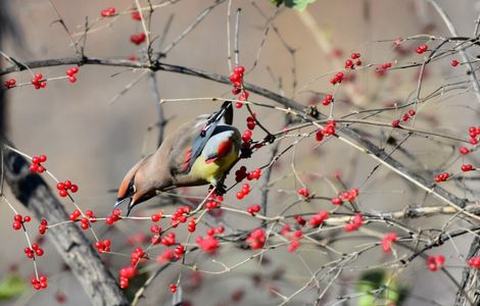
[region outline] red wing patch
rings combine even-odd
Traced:
[[[231,150],[233,144],[231,140],[227,140],[220,143],[217,149],[217,156],[220,158],[227,155]]]
[[[204,161],[208,164],[214,162],[219,158],[221,158],[225,156],[231,151],[233,144],[231,140],[226,140],[222,142],[221,142],[218,147],[217,150],[216,155],[209,158]]]
[[[185,172],[189,170],[189,167],[192,155],[192,150],[190,146],[185,152],[184,159],[181,172]]]

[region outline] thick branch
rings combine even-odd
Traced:
[[[99,257],[89,241],[76,224],[66,224],[62,226],[49,229],[47,234],[61,256],[83,287],[92,305],[105,306],[115,305],[119,306],[128,305],[128,302],[116,283],[113,277]],[[4,150],[4,173],[6,180],[17,199],[28,209],[33,212],[37,219],[45,218],[50,224],[59,223],[69,218],[63,206],[58,200],[44,181],[39,175],[30,173],[29,164],[23,157],[9,150]]]

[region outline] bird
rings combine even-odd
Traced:
[[[200,115],[193,120],[182,125],[175,131],[167,136],[158,149],[152,154],[140,160],[127,172],[119,186],[117,194],[117,200],[114,206],[116,208],[127,201],[127,217],[135,206],[155,196],[160,192],[180,187],[205,185],[210,184],[218,195],[225,193],[224,179],[230,170],[238,160],[241,148],[241,135],[238,129],[232,125],[233,121],[233,107],[231,102],[225,101],[220,109],[212,114]]]

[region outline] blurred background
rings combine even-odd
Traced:
[[[157,102],[152,95],[148,77],[143,77],[121,96],[115,97],[143,74],[140,70],[89,65],[80,67],[78,82],[52,81],[42,91],[25,86],[8,91],[8,135],[18,148],[27,154],[47,154],[47,167],[60,179],[70,179],[80,186],[77,199],[81,208],[94,210],[99,217],[109,215],[116,195],[108,191],[116,188],[128,169],[145,154],[155,150],[157,143]],[[317,31],[306,25],[309,19],[295,9],[277,8],[268,1],[233,0],[232,10],[242,7],[239,33],[240,63],[250,69],[258,56],[258,63],[246,77],[247,81],[285,95],[307,105],[316,99],[316,94],[332,90],[328,81],[332,73],[342,68],[343,60],[352,52],[361,52],[363,63],[376,64],[398,61],[405,63],[413,61],[412,49],[419,42],[405,43],[405,55],[392,47],[393,39],[420,34],[449,35],[437,13],[425,1],[365,0],[318,0],[306,9],[316,23]],[[375,163],[343,144],[332,141],[320,146],[307,139],[283,157],[275,168],[272,179],[275,183],[269,198],[269,213],[273,216],[295,201],[299,184],[290,171],[292,162],[302,179],[316,194],[334,196],[327,179],[339,174],[348,187],[361,187],[361,204],[363,209],[374,212],[400,210],[410,205],[436,203],[385,169],[378,170],[373,177],[366,180]],[[185,294],[196,305],[276,305],[281,301],[269,292],[272,287],[286,295],[292,294],[311,277],[301,260],[283,250],[269,252],[266,256],[271,262],[260,267],[255,260],[231,274],[201,277],[204,283],[200,288],[194,287],[197,275],[184,271],[192,289]],[[13,22],[15,33],[5,38],[1,51],[21,61],[26,61],[75,56],[69,37],[59,23],[54,9],[47,0],[10,0],[8,14]],[[141,23],[132,20],[128,14],[116,18],[99,20],[101,9],[113,6],[122,12],[134,6],[134,1],[54,0],[58,10],[73,36],[82,33],[86,18],[100,29],[88,34],[85,53],[89,57],[115,58],[142,57],[144,50],[130,42],[130,35],[142,32]],[[202,22],[166,55],[165,62],[227,75],[227,2],[217,5]],[[373,108],[406,101],[416,87],[417,69],[392,71],[387,78],[377,78],[372,68],[359,73],[354,91],[365,98],[354,101],[341,89],[336,94],[337,114],[349,113],[356,109]],[[45,246],[48,256],[39,259],[39,268],[50,276],[50,290],[35,293],[28,288],[18,300],[1,302],[6,305],[54,305],[65,292],[64,305],[87,305],[88,301],[74,278],[65,269],[47,239]],[[467,91],[445,96],[424,108],[417,124],[421,128],[439,130],[462,137],[469,125],[479,121],[474,94]],[[441,274],[429,273],[421,261],[400,272],[398,279],[411,290],[405,305],[452,305],[456,288]],[[152,35],[162,35],[169,18],[174,16],[162,47],[173,41],[206,8],[215,2],[208,0],[184,0],[155,10],[152,20]],[[229,96],[230,87],[190,76],[158,72],[157,82],[161,98],[185,98]],[[24,241],[21,233],[11,233],[11,211],[2,204],[0,216],[0,276],[15,268],[23,277],[29,277],[33,268],[23,255]],[[452,145],[414,137],[404,146],[419,159],[412,167],[436,169],[452,157]],[[437,1],[451,18],[460,36],[472,36],[480,7],[480,3],[472,0]],[[213,112],[219,102],[203,101],[163,103],[167,124],[166,133],[199,114]],[[354,266],[348,267],[323,300],[327,306],[338,296],[352,294],[359,271],[388,258],[377,252],[358,259]],[[466,78],[463,68],[453,72],[447,60],[429,67],[423,89],[426,93],[444,84]],[[180,267],[172,267],[147,290],[144,305],[163,305],[169,302],[168,284],[175,281]],[[455,240],[455,251],[451,244],[438,249],[452,263],[450,272],[459,279],[463,262],[457,255],[466,253],[469,240]],[[118,225],[118,231],[104,234],[123,241],[140,233],[148,234],[149,224],[126,222]],[[283,128],[284,118],[282,113],[255,107],[258,116],[273,132]],[[306,264],[313,269],[329,258],[318,249],[306,247],[301,253]],[[246,253],[227,248],[221,251],[217,259],[232,264],[244,258]],[[235,193],[228,194],[225,201],[242,209],[259,200],[259,190],[255,190],[246,202],[235,201]],[[440,217],[408,222],[411,227],[440,227],[448,217]],[[256,224],[248,218],[226,215],[225,222],[239,228],[251,228]],[[244,163],[250,169],[264,164],[271,157],[267,148]],[[49,78],[65,75],[66,66],[33,70]],[[110,255],[101,256],[111,263],[114,275],[129,259]],[[316,292],[308,291],[292,301],[291,305],[307,305]],[[314,202],[296,207],[293,211],[306,212],[327,204]],[[31,81],[27,71],[7,75],[22,83]],[[243,129],[247,111],[243,109],[236,112],[236,125]],[[147,216],[154,211],[153,205],[146,204],[134,213]],[[337,248],[352,252],[352,240],[336,242]],[[205,195],[206,186],[180,191],[187,194]],[[366,132],[388,138],[376,129],[367,127]],[[318,42],[319,32],[327,40],[327,49]],[[273,103],[252,93],[251,99],[260,102]],[[265,38],[267,18],[273,17],[271,28]],[[204,259],[205,268],[218,269],[216,265]],[[389,113],[380,119],[388,122],[395,118]],[[372,240],[360,238],[354,242],[359,245]],[[285,45],[295,50],[294,60]],[[460,194],[466,193],[453,186],[452,190]],[[96,225],[101,233],[105,229],[104,225]],[[67,211],[74,209],[65,201]]]

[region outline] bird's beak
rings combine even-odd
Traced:
[[[119,200],[118,199],[114,205],[114,209],[117,208],[125,202],[129,202],[127,204],[127,212],[126,216],[128,217],[130,213],[135,205],[135,201],[131,198],[133,197],[126,197],[126,198]]]
[[[126,197],[124,198],[119,200],[117,199],[116,203],[114,205],[114,209],[118,208],[121,205],[125,202],[128,201],[128,205],[130,205],[130,203],[132,200],[132,198],[130,197]]]
[[[135,204],[134,200],[132,200],[128,203],[127,208],[127,212],[126,216],[128,217],[129,216],[131,211],[135,205]]]

